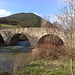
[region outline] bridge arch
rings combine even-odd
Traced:
[[[29,46],[30,44],[30,43],[29,39],[26,35],[21,33],[16,33],[18,34],[14,34],[11,38],[10,43],[10,45],[17,45],[19,43],[17,42],[22,42],[27,40],[28,42],[29,40]]]
[[[2,35],[0,33],[0,46],[2,46],[6,43],[5,42]]]
[[[37,45],[44,44],[45,43],[49,44],[47,43],[52,43],[54,45],[65,45],[64,40],[63,39],[65,38],[62,38],[59,36],[55,34],[44,34],[46,35],[42,35],[38,40]]]

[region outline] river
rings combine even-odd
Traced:
[[[23,42],[19,42],[18,45],[12,46],[6,46],[0,47],[0,72],[6,71],[10,70],[10,65],[13,65],[13,62],[16,61],[16,56],[22,54],[27,55],[25,57],[27,58],[29,53],[31,52],[31,49],[29,45],[30,45],[28,41],[21,41]],[[18,57],[17,59],[19,59]]]

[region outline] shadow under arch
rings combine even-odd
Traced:
[[[5,42],[1,34],[0,35],[0,46],[4,46]]]
[[[43,36],[38,40],[38,41],[37,45],[46,44],[44,43],[48,44],[51,44],[56,46],[60,46],[65,44],[64,43],[62,39],[58,36],[54,34],[48,34]]]
[[[20,43],[24,41],[28,41],[28,44],[24,44],[28,46],[30,46],[30,42],[27,36],[23,34],[18,34],[20,33],[16,34],[11,38],[10,45],[19,45],[21,44]],[[20,46],[25,46],[23,45],[22,45]]]

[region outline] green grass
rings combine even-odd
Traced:
[[[9,28],[18,27],[16,26],[6,24],[1,24],[0,23],[1,27],[5,28]]]
[[[30,64],[25,67],[18,70],[17,73],[19,75],[71,75],[70,66],[70,65],[69,61],[65,62],[62,62],[62,63],[58,61],[54,60],[56,61],[50,61],[52,60],[48,61],[50,60],[46,61],[45,59],[41,59],[43,60],[39,60],[31,62]],[[74,69],[73,69],[75,73],[75,61],[73,62],[74,64]],[[56,62],[57,62],[57,63],[56,64]]]

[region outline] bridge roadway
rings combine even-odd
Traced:
[[[73,47],[75,47],[75,31],[73,31],[73,39],[71,40],[71,38],[70,39],[71,35],[70,35],[70,32],[67,32],[67,30],[57,29],[57,28],[13,28],[13,29],[3,29],[3,30],[0,30],[0,35],[2,36],[6,44],[9,45],[10,44],[10,42],[13,36],[17,34],[24,34],[29,40],[30,41],[30,44],[31,46],[35,47],[41,37],[42,37],[49,34],[52,34],[58,36],[64,42],[64,45],[69,46],[70,47],[71,46],[71,42]],[[73,41],[72,41],[73,40]]]

